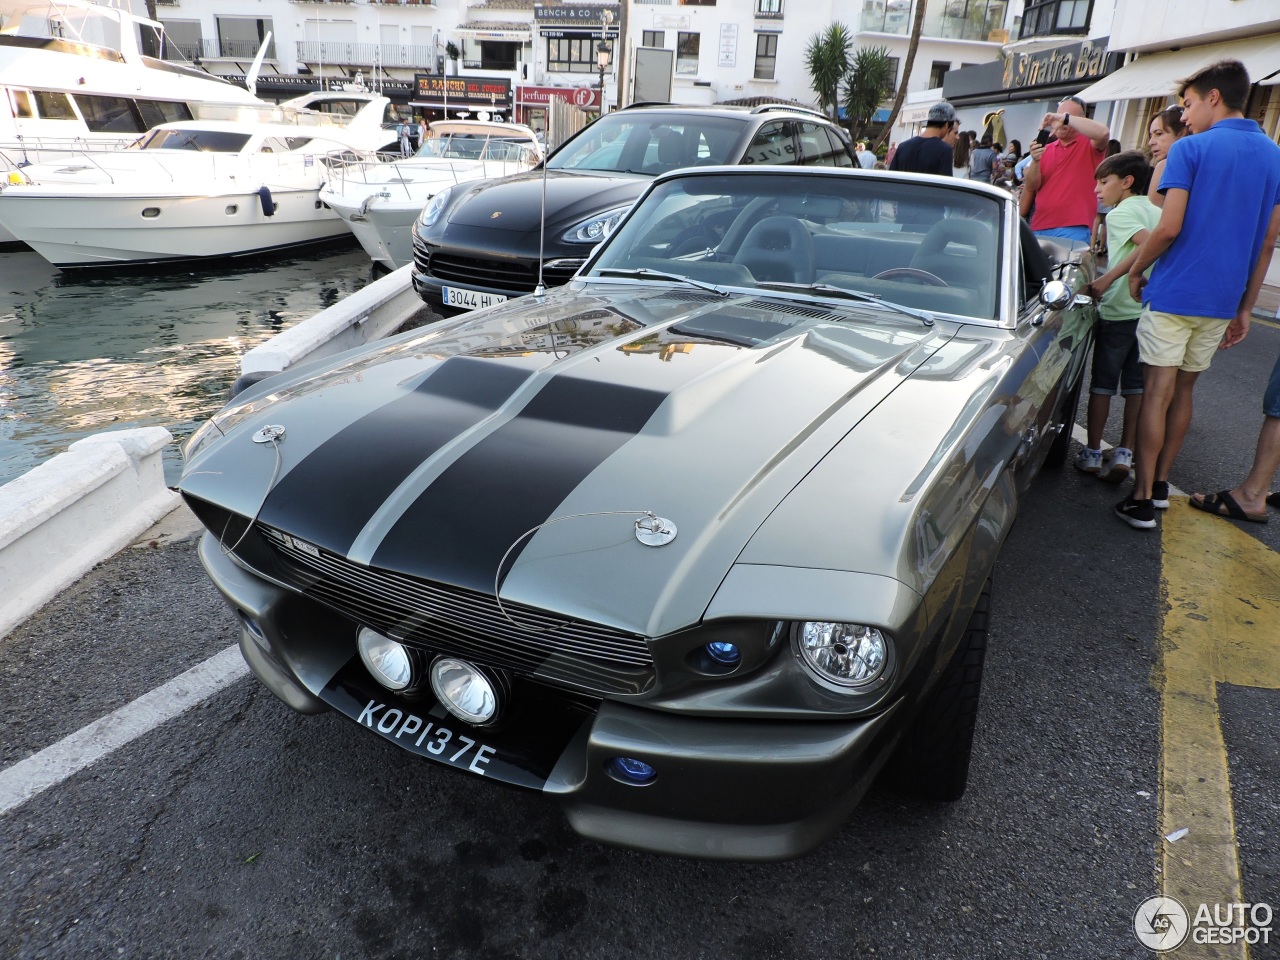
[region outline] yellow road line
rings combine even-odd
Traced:
[[[1280,556],[1231,523],[1193,512],[1181,498],[1173,500],[1162,521],[1162,585],[1168,604],[1161,626],[1162,672],[1162,768],[1159,864],[1162,892],[1181,901],[1194,918],[1198,905],[1238,902],[1242,897],[1227,754],[1218,711],[1217,683],[1280,689]],[[1177,952],[1178,960],[1197,958],[1249,958],[1248,945],[1195,944],[1189,939]],[[1163,838],[1185,827],[1188,833],[1173,843]]]

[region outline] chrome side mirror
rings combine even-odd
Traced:
[[[1074,298],[1071,288],[1064,282],[1060,280],[1053,280],[1045,283],[1040,292],[1039,297],[1041,304],[1054,311],[1062,311],[1073,304]]]

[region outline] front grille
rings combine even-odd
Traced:
[[[429,651],[472,657],[483,664],[599,694],[641,694],[653,686],[656,670],[645,638],[585,621],[565,619],[537,608],[504,601],[502,607],[510,616],[504,616],[493,596],[360,565],[337,554],[303,545],[279,531],[258,523],[255,528],[272,551],[277,569],[272,572],[299,592],[357,622]]]
[[[520,259],[510,260],[451,254],[437,248],[420,251],[424,261],[419,263],[419,270],[439,282],[532,293],[538,282],[537,261]],[[576,268],[549,268],[543,267],[543,281],[548,287],[566,284],[576,272]],[[415,245],[415,261],[418,261],[419,251]]]

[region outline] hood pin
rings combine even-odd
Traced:
[[[256,432],[252,437],[253,442],[262,444],[274,442],[283,438],[286,432],[284,425],[265,425]]]
[[[654,547],[666,545],[675,539],[677,532],[675,524],[671,521],[649,512],[642,518],[635,521],[635,537],[644,545]]]

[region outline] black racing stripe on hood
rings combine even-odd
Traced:
[[[354,421],[308,455],[272,489],[259,516],[262,522],[343,555],[379,507],[413,471],[451,439],[493,413],[529,377],[529,372],[495,361],[463,357],[448,358],[408,394]]]
[[[559,377],[549,382],[517,417],[492,433],[452,464],[408,509],[378,547],[372,559],[372,565],[489,593],[493,590],[497,568],[504,555],[521,535],[551,518],[551,513],[596,467],[644,427],[666,396],[666,392]],[[504,575],[523,547],[511,552]],[[617,504],[617,509],[635,509],[637,504]]]

